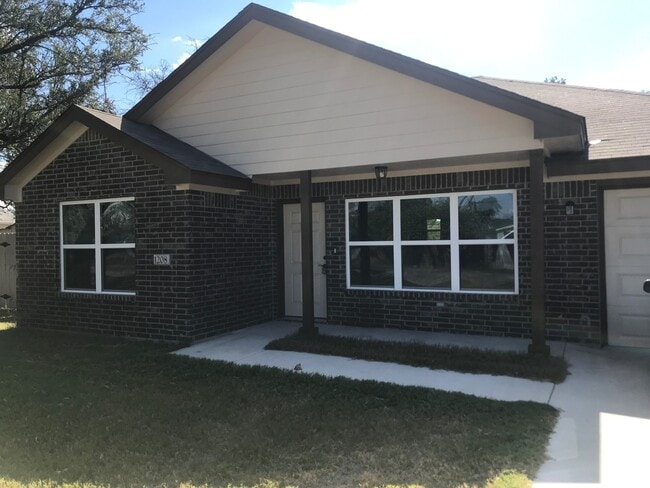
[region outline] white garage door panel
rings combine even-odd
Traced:
[[[639,190],[635,189],[630,191],[634,192],[629,196],[624,196],[619,199],[619,214],[621,218],[650,220],[650,216],[648,214],[648,209],[650,209],[650,196],[641,194],[638,194]]]
[[[646,256],[648,251],[648,244],[650,241],[650,233],[645,233],[636,236],[630,235],[626,235],[621,238],[620,243],[620,248],[622,256]]]
[[[635,269],[634,272],[626,273],[618,273],[617,286],[619,287],[618,292],[622,299],[629,297],[635,299],[645,297],[649,297],[638,284],[643,283],[647,278],[645,274],[638,274]]]
[[[604,193],[605,227],[605,248],[609,344],[650,348],[650,294],[643,292],[643,283],[650,278],[650,189],[609,190]]]

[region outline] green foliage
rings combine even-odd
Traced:
[[[509,470],[491,480],[486,484],[486,488],[528,488],[532,487],[532,481],[523,473],[513,470]]]
[[[559,84],[566,84],[566,78],[562,78],[554,75],[555,76],[548,77],[544,79],[545,84],[546,83]]]
[[[82,103],[92,107],[110,111],[115,109],[101,90],[116,75],[138,69],[139,57],[147,47],[148,37],[132,21],[132,16],[142,10],[139,0],[0,0],[0,158],[12,159],[71,104]]]
[[[503,472],[487,481],[484,488],[532,488],[532,482],[526,474],[515,470],[507,470]],[[474,484],[470,485],[466,483],[461,484],[456,488],[479,488],[479,486]]]

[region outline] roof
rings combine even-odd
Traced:
[[[188,59],[125,114],[125,118],[138,121],[163,98],[213,54],[223,46],[250,22],[257,21],[406,75],[532,120],[536,138],[567,137],[579,136],[578,150],[586,148],[586,128],[584,118],[564,109],[542,103],[476,80],[358,40],[295,18],[265,7],[251,3],[216,34],[206,42]]]
[[[67,130],[75,124],[91,128],[116,143],[132,151],[163,170],[168,183],[177,184],[189,183],[207,185],[238,190],[248,190],[252,181],[247,176],[184,142],[153,126],[128,120],[122,117],[75,105],[71,107],[48,127],[36,140],[0,173],[0,199],[6,198],[5,187],[37,158]]]
[[[581,115],[585,117],[589,136],[591,142],[588,153],[589,160],[650,156],[650,94],[628,91],[582,87],[562,84],[531,82],[483,77],[477,77],[478,80]]]
[[[186,167],[198,171],[221,175],[249,179],[242,173],[186,143],[151,125],[138,123],[125,118],[89,108],[78,106],[77,109],[83,111],[118,130],[122,133],[174,160]]]

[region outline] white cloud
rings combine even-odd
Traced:
[[[188,52],[184,52],[172,65],[173,69],[175,69],[187,60],[193,53]]]
[[[192,38],[184,38],[180,36],[177,36],[172,39],[172,42],[182,42],[186,46],[190,47],[192,51],[186,51],[182,53],[172,65],[173,69],[175,69],[188,59],[193,53],[205,43],[205,40],[200,40]]]
[[[441,67],[457,71],[467,75],[488,74],[500,65],[506,65],[529,59],[543,48],[542,25],[545,18],[544,11],[537,8],[538,2],[515,0],[495,0],[491,1],[463,0],[436,1],[430,0],[349,0],[335,5],[325,5],[310,1],[295,1],[290,12],[293,16]],[[533,30],[531,19],[535,21]]]
[[[646,90],[650,90],[650,47],[641,52],[632,56],[622,60],[612,67],[607,69],[598,69],[585,73],[582,77],[570,80],[572,84],[602,88],[615,88],[635,91]]]

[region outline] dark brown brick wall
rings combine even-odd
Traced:
[[[547,329],[548,335],[557,338],[599,342],[600,338],[600,314],[601,310],[599,280],[599,223],[596,181],[574,181],[546,184],[545,227],[545,262]],[[568,200],[575,203],[574,215],[566,215],[565,207]]]
[[[162,172],[155,166],[92,132],[87,132],[23,189],[23,202],[17,205],[18,321],[21,326],[75,330],[165,340],[187,340],[271,319],[275,304],[270,278],[275,272],[275,260],[268,259],[275,237],[272,226],[270,199],[254,195],[238,198],[232,206],[219,205],[225,199],[234,198],[189,191],[176,191],[174,186],[165,184]],[[136,224],[136,296],[99,295],[60,292],[59,202],[135,196]],[[153,265],[152,254],[171,254],[172,263],[170,267]],[[250,264],[248,269],[235,271],[244,260]],[[261,280],[250,281],[253,266]],[[234,314],[235,303],[240,303],[243,312]],[[259,241],[267,242],[263,247],[255,246]]]
[[[330,323],[365,326],[526,337],[530,337],[530,264],[529,172],[527,168],[508,169],[396,178],[389,178],[382,192],[374,180],[314,184],[314,197],[326,201],[326,234],[329,271],[327,281],[328,305],[328,319]],[[399,195],[494,190],[517,189],[519,272],[519,295],[466,294],[431,292],[346,290],[345,249],[345,199]],[[545,244],[547,337],[554,339],[600,341],[598,261],[598,225],[596,188],[594,182],[547,183],[546,188],[545,222],[547,230]],[[288,200],[299,198],[296,185],[275,188],[275,197]],[[568,198],[576,203],[575,216],[564,216],[564,205]]]
[[[91,131],[84,135],[24,188],[24,201],[17,205],[18,319],[21,326],[76,330],[166,340],[193,340],[277,318],[282,311],[281,256],[281,204],[298,199],[298,186],[255,187],[248,195],[232,196],[194,191],[179,191],[165,183],[161,170]],[[314,198],[325,201],[328,268],[328,322],[371,327],[385,327],[527,337],[530,329],[530,269],[529,174],[526,168],[389,178],[383,190],[372,180],[313,184]],[[349,198],[490,190],[517,189],[518,212],[519,292],[518,296],[419,292],[346,290],[345,280],[345,200]],[[600,328],[598,222],[596,188],[594,182],[546,184],[546,229],[547,331],[550,338],[598,341]],[[136,297],[65,293],[60,291],[59,202],[134,196],[136,211]],[[152,254],[171,254],[171,267],[153,266]],[[574,216],[564,216],[564,205],[570,198],[576,205]]]
[[[277,257],[279,224],[276,214],[277,209],[270,197],[268,188],[256,186],[250,194],[242,196],[219,195],[201,192],[191,192],[190,201],[192,206],[190,247],[192,256],[190,292],[193,318],[192,327],[194,338],[206,337],[229,330],[270,320],[278,316]]]

